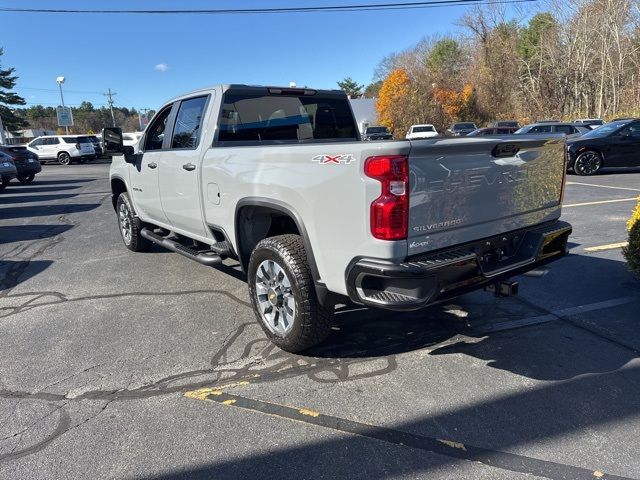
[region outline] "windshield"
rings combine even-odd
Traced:
[[[474,123],[458,123],[453,125],[453,130],[471,129],[475,129],[476,127]]]
[[[93,143],[93,140],[90,138],[92,137],[78,137],[77,142],[78,143]]]
[[[631,122],[627,120],[622,120],[624,121],[619,121],[608,123],[586,133],[581,138],[598,138],[605,137],[611,134],[627,124]]]
[[[421,132],[433,132],[434,130],[433,126],[417,126],[419,127],[414,127],[413,130],[414,133]]]
[[[387,133],[388,131],[386,127],[369,127],[366,129],[366,133],[370,134],[373,133]]]

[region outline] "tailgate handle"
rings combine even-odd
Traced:
[[[492,154],[493,156],[498,158],[503,157],[512,157],[516,155],[519,151],[519,147],[514,144],[499,144],[493,149]]]

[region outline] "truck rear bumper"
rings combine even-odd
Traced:
[[[430,304],[446,300],[512,276],[517,275],[564,256],[567,252],[567,242],[572,229],[570,223],[555,221],[538,227],[520,230],[430,254],[411,257],[402,263],[391,263],[373,259],[360,259],[352,263],[347,272],[347,286],[350,299],[356,303],[398,311],[420,309]]]

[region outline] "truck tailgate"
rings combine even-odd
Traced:
[[[413,141],[409,157],[410,179],[410,203],[408,245],[408,255],[414,255],[499,234],[556,219],[560,216],[560,206],[565,170],[565,142],[562,136],[545,137],[519,135],[488,138],[438,139]]]

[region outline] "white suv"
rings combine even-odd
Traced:
[[[420,125],[412,125],[406,135],[406,139],[421,139],[437,137],[439,136],[438,132],[432,124],[424,124]]]
[[[41,162],[52,161],[56,161],[62,165],[67,165],[74,161],[82,163],[95,158],[95,152],[92,141],[91,136],[87,136],[55,135],[57,136],[43,136],[39,137],[27,144],[27,149],[36,154]]]

